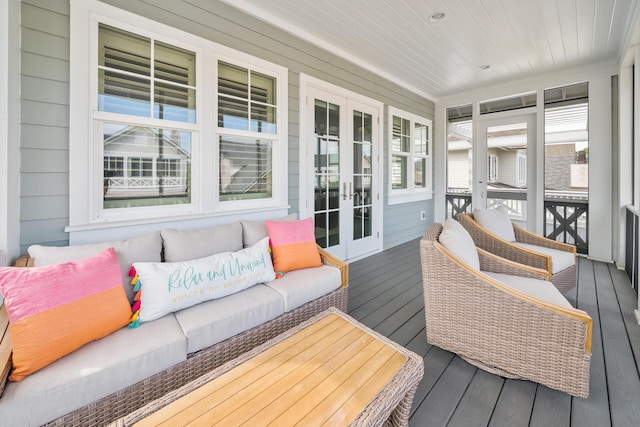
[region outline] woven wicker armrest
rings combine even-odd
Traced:
[[[457,214],[456,219],[470,234],[476,246],[501,257],[523,264],[543,269],[551,272],[552,261],[550,256],[531,251],[527,249],[519,247],[504,239],[490,232],[483,227],[475,220],[471,214]]]
[[[348,264],[334,256],[324,249],[317,245],[323,264],[333,266],[339,269],[341,273],[341,279],[342,283],[341,287],[345,288],[348,287]]]
[[[480,262],[480,269],[483,271],[513,275],[541,280],[550,280],[551,276],[548,270],[542,269],[521,264],[498,256],[482,249],[477,248]]]
[[[560,242],[540,236],[514,224],[513,227],[517,242],[530,244],[559,250],[569,252],[576,253],[576,247],[572,245]]]
[[[8,329],[9,323],[8,314],[4,305],[4,302],[0,306],[0,396],[1,396],[10,372],[11,364],[12,348]]]

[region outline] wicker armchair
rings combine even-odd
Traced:
[[[433,223],[420,241],[421,262],[424,292],[427,342],[455,353],[475,366],[504,377],[530,380],[579,397],[588,398],[592,332],[592,319],[585,311],[563,307],[532,297],[488,276],[483,271],[543,279],[549,275],[546,271],[517,264],[479,249],[480,272],[465,264],[437,241],[443,229],[441,224]]]
[[[575,258],[576,250],[575,246],[555,241],[532,233],[514,224],[513,225],[516,242],[572,253],[574,257],[574,265],[557,272],[553,273],[552,256],[528,248],[524,248],[503,239],[489,231],[477,222],[471,213],[461,213],[456,216],[456,220],[462,224],[472,237],[476,246],[499,256],[516,262],[547,270],[551,275],[551,281],[562,294],[576,286],[576,267]]]

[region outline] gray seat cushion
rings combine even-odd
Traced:
[[[282,297],[284,301],[284,311],[288,312],[308,302],[312,301],[329,293],[337,289],[341,286],[341,273],[339,269],[331,266],[323,265],[323,266],[290,271],[286,273],[281,277],[270,282],[266,283],[266,285],[279,293]]]
[[[133,329],[125,327],[99,340],[90,343],[29,376],[20,382],[8,382],[0,401],[0,425],[15,426],[41,425],[166,369],[186,359],[186,339],[174,316],[170,314],[155,321],[142,324],[139,328]]]
[[[281,296],[276,292],[266,286],[259,284],[239,292],[222,298],[201,303],[174,313],[188,341],[187,346],[188,353],[196,352],[275,318],[283,313],[283,304]]]

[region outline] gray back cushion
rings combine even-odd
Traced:
[[[241,222],[237,221],[232,223],[224,225],[205,228],[183,230],[171,229],[162,230],[161,233],[164,246],[164,258],[166,262],[176,262],[196,259],[223,252],[237,251],[243,248],[242,227]]]

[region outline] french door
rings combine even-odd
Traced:
[[[494,117],[481,117],[478,121],[478,137],[475,155],[473,197],[473,206],[483,208],[499,208],[506,212],[514,222],[531,230],[536,229],[536,194],[538,174],[536,174],[537,163],[536,146],[536,113],[509,115]]]
[[[314,217],[316,242],[340,259],[353,260],[380,249],[381,206],[380,195],[379,152],[381,141],[381,133],[379,129],[379,117],[382,109],[339,94],[309,85],[306,94],[306,134],[302,140],[308,154],[306,162],[301,163],[301,174],[305,174],[308,180],[306,199],[314,202],[311,210],[307,203],[307,211]]]

